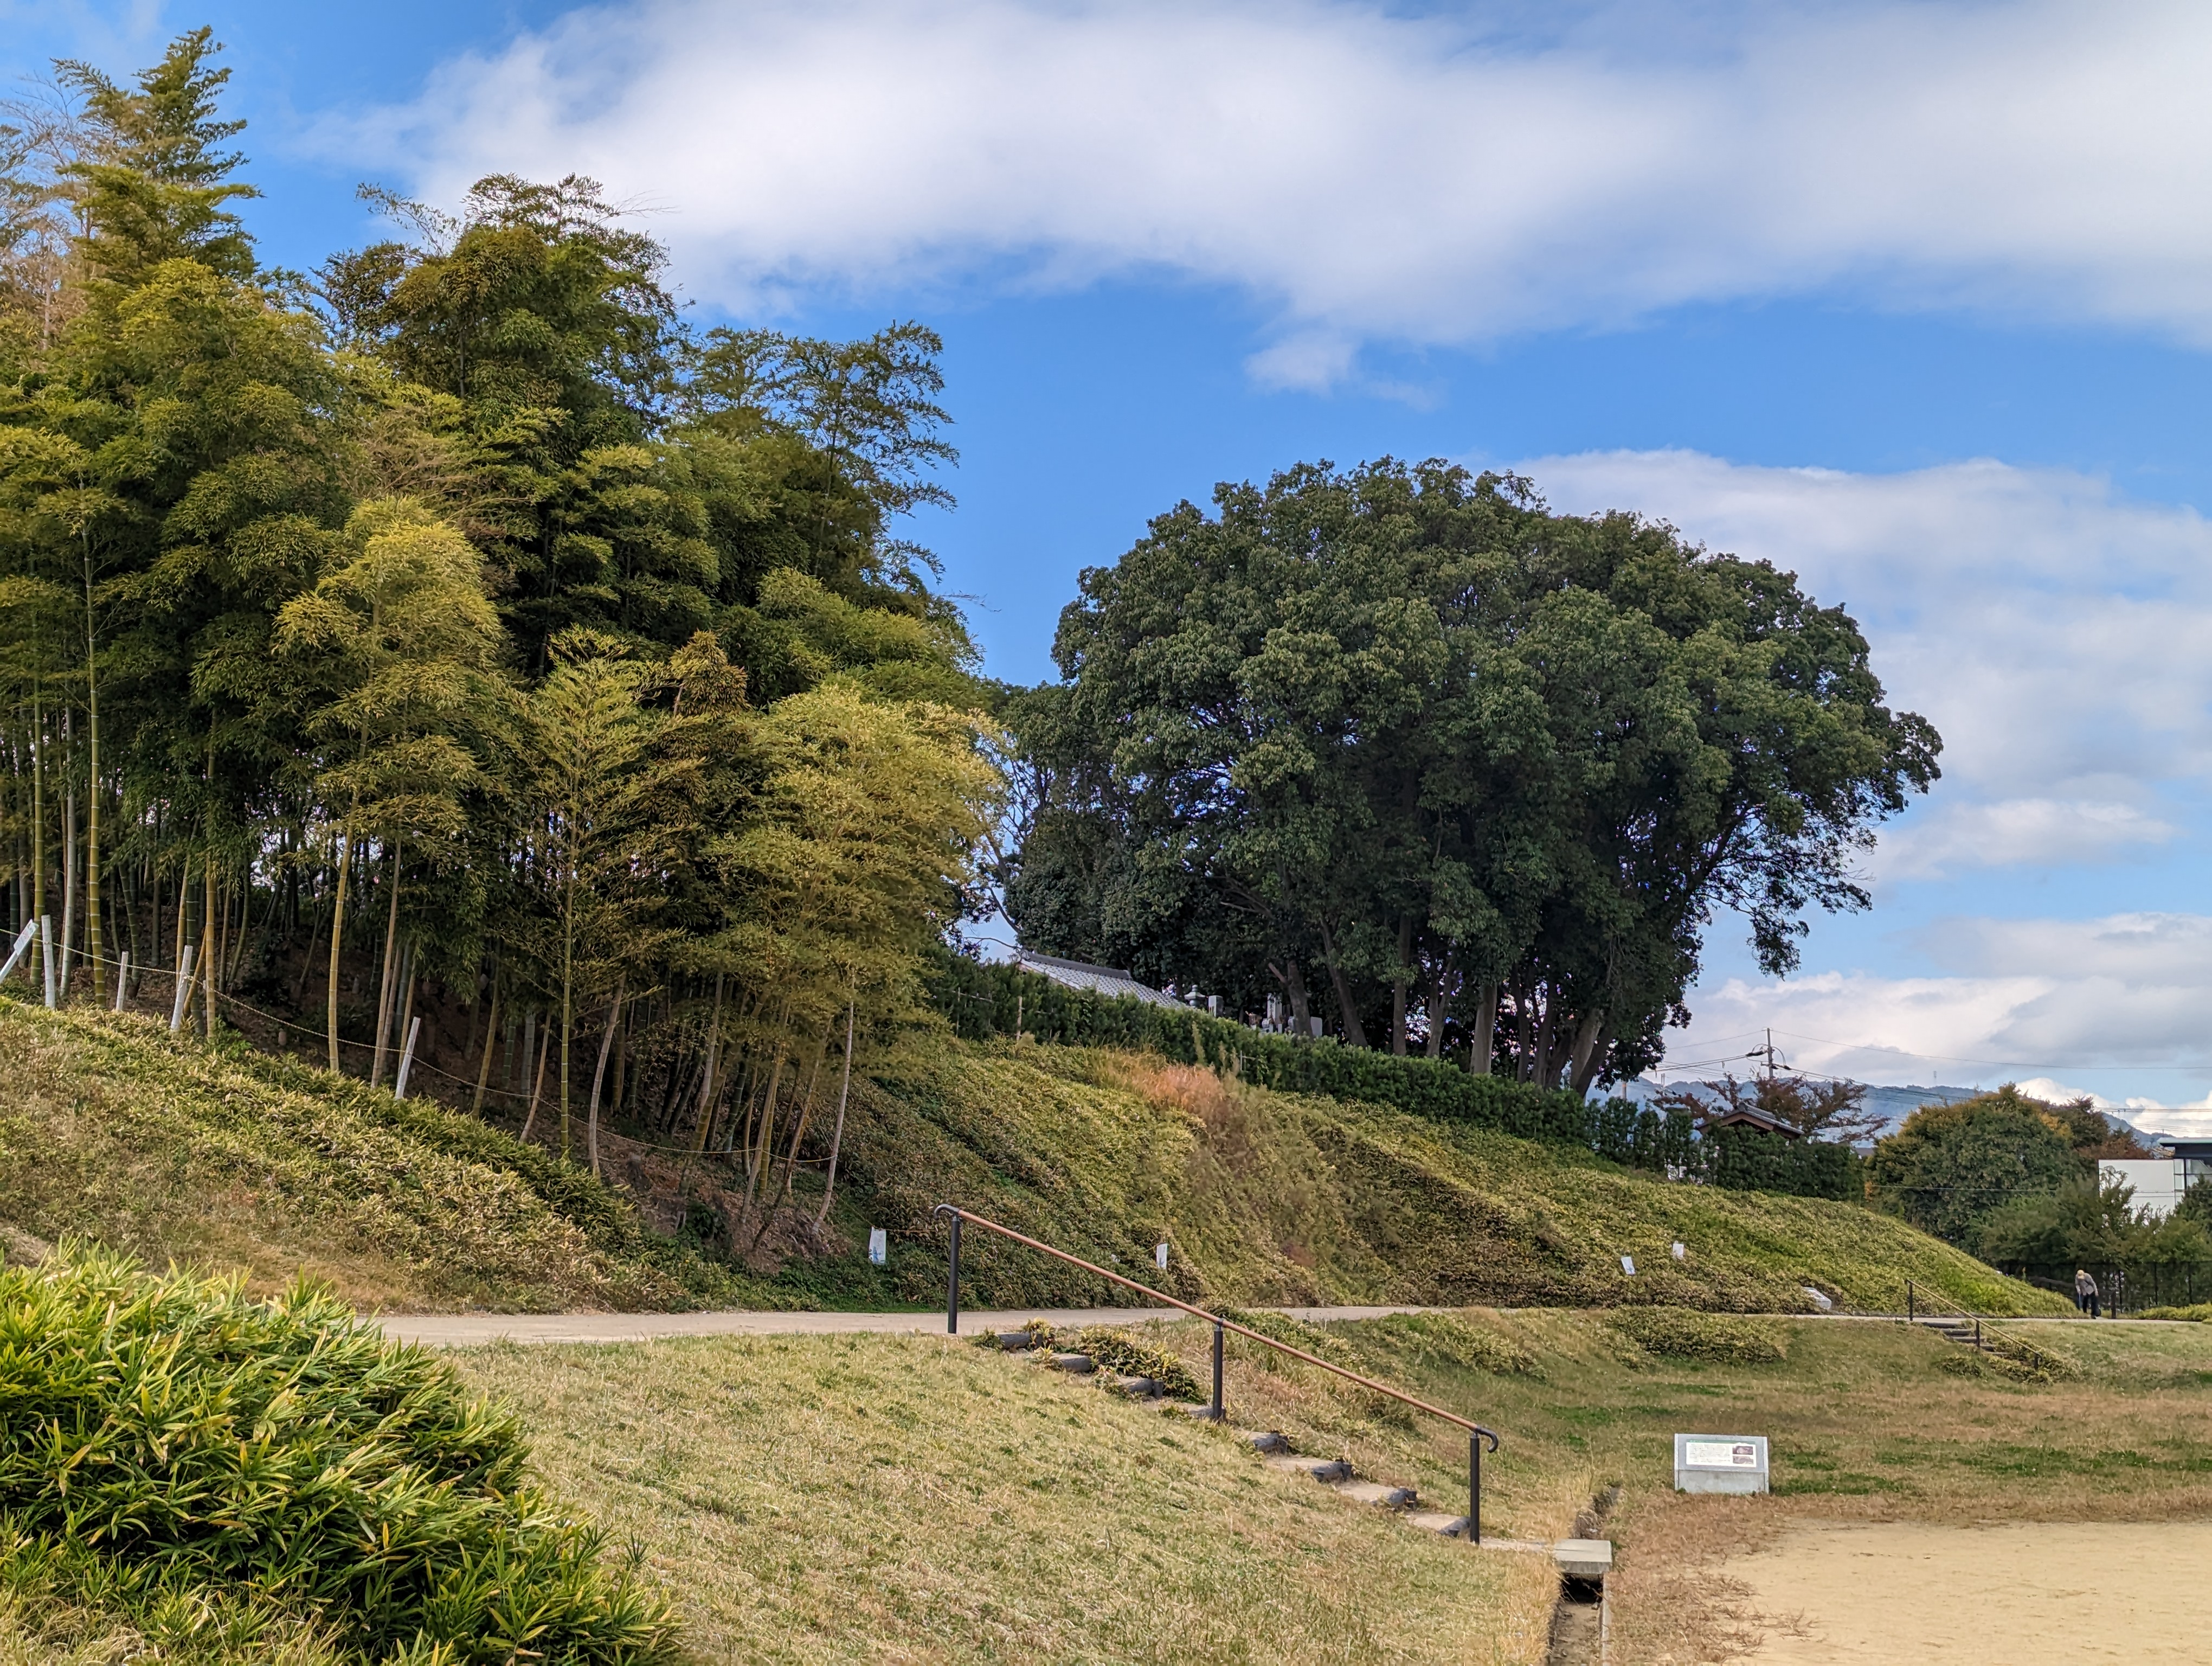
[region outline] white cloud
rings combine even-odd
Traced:
[[[1679,1066],[1741,1055],[1768,1025],[1796,1067],[1881,1083],[2029,1080],[2055,1096],[2070,1074],[2152,1067],[2187,1073],[2212,1070],[2212,1037],[2204,1018],[2212,1007],[2212,916],[2133,913],[2082,921],[2051,921],[1940,922],[1923,934],[1939,965],[1958,968],[1949,974],[1903,978],[1830,970],[1780,982],[1735,978],[1698,994],[1690,1031],[1668,1049]],[[2131,1113],[2157,1102],[2140,1097],[2099,1102]]]
[[[672,211],[663,222],[693,284],[729,300],[826,277],[866,286],[985,270],[1053,283],[1148,268],[1246,288],[1279,307],[1287,344],[1260,372],[1308,380],[1355,338],[1467,341],[1520,328],[1620,320],[1668,305],[1850,283],[1905,303],[1966,301],[2142,324],[2212,339],[2212,220],[2193,210],[2212,191],[2212,12],[2190,4],[1990,3],[1589,6],[1535,13],[1510,6],[1440,17],[1313,0],[638,0],[576,10],[495,52],[445,64],[413,104],[331,125],[324,143],[413,173],[421,188],[448,199],[480,172],[586,173]]]
[[[2178,833],[2172,825],[2125,803],[2030,798],[1979,804],[1952,800],[1882,836],[1880,868],[1885,879],[1932,879],[1968,867],[2084,863],[2106,860],[2137,847],[2162,844]]]
[[[1944,738],[1944,779],[1926,805],[1887,835],[1874,869],[1881,880],[1931,877],[1974,866],[2060,865],[2108,859],[2166,842],[2176,831],[2158,806],[2162,788],[2212,782],[2212,526],[2193,510],[2128,501],[2096,477],[1975,461],[1886,476],[1740,465],[1695,453],[1595,453],[1520,463],[1556,507],[1582,513],[1632,505],[1705,544],[1794,570],[1820,602],[1846,606],[1863,624],[1892,703],[1927,715]]]

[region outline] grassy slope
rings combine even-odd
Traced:
[[[1855,1207],[1662,1183],[1558,1149],[1355,1104],[1271,1093],[1130,1055],[1039,1046],[945,1047],[889,1090],[862,1084],[847,1134],[839,1209],[846,1255],[787,1262],[770,1284],[651,1237],[624,1196],[471,1118],[390,1096],[289,1061],[171,1039],[155,1023],[82,1010],[60,1015],[0,999],[0,1220],[48,1238],[80,1231],[145,1256],[240,1266],[264,1289],[303,1272],[330,1280],[351,1300],[379,1308],[653,1308],[821,1301],[840,1305],[927,1304],[939,1298],[943,1243],[929,1209],[950,1199],[1150,1278],[1152,1245],[1165,1238],[1176,1250],[1164,1284],[1179,1295],[1244,1304],[1344,1301],[1528,1305],[1664,1302],[1742,1310],[1803,1309],[1810,1283],[1861,1309],[1898,1307],[1906,1276],[1987,1312],[2058,1310],[2063,1304],[1893,1220]],[[969,1241],[967,1289],[977,1305],[1113,1300],[1111,1287],[977,1234]],[[872,1224],[892,1228],[896,1246],[888,1269],[870,1269],[857,1251]]]
[[[1152,1245],[1166,1238],[1176,1252],[1164,1286],[1175,1294],[1252,1304],[1354,1302],[1583,1305],[1656,1301],[1738,1310],[1806,1310],[1808,1283],[1861,1310],[1900,1310],[1906,1277],[1989,1313],[2058,1312],[2066,1305],[1887,1217],[1853,1206],[1667,1183],[1560,1149],[1368,1107],[1224,1084],[1212,1073],[1119,1054],[1033,1045],[957,1049],[891,1091],[864,1092],[848,1141],[850,1190],[839,1213],[858,1243],[865,1225],[887,1225],[903,1239],[885,1274],[853,1265],[785,1275],[842,1303],[930,1302],[942,1287],[941,1234],[929,1225],[931,1206],[954,1201],[1093,1259],[1109,1257],[1150,1280]],[[963,1254],[969,1292],[976,1305],[1111,1299],[1109,1286],[975,1233]],[[1688,1251],[1678,1265],[1668,1248],[1678,1239]]]
[[[559,1494],[647,1551],[648,1570],[678,1602],[689,1645],[701,1661],[1510,1662],[1537,1657],[1553,1591],[1544,1568],[1526,1558],[1469,1560],[1474,1553],[1266,1468],[1231,1433],[1115,1399],[1076,1380],[962,1345],[913,1337],[721,1339],[605,1348],[492,1348],[461,1356],[471,1380],[519,1401],[537,1432],[538,1464]]]
[[[173,1040],[149,1020],[81,1010],[60,1014],[0,999],[0,1220],[47,1239],[85,1234],[161,1265],[171,1260],[243,1268],[254,1288],[276,1289],[301,1273],[328,1280],[356,1304],[395,1310],[467,1307],[650,1309],[738,1304],[765,1295],[754,1283],[649,1237],[623,1196],[472,1120],[425,1104],[397,1104],[388,1094],[287,1061]]]
[[[471,1381],[520,1402],[538,1436],[538,1462],[556,1490],[642,1546],[703,1660],[1540,1660],[1550,1582],[1540,1560],[1436,1541],[1262,1466],[1231,1438],[1007,1356],[927,1337],[794,1337],[682,1341],[616,1348],[489,1348],[457,1356]],[[1615,1658],[1702,1660],[1741,1620],[1710,1560],[1772,1534],[1790,1518],[2177,1519],[2212,1510],[2212,1334],[2195,1326],[2038,1327],[2036,1338],[2075,1365],[2060,1382],[2023,1384],[1978,1370],[1963,1350],[1905,1326],[1813,1318],[1736,1320],[1783,1345],[1785,1359],[1766,1365],[1689,1362],[1636,1349],[1598,1312],[1476,1310],[1310,1329],[1300,1339],[1498,1426],[1504,1446],[1486,1465],[1486,1520],[1492,1535],[1561,1536],[1598,1489],[1620,1483],[1625,1495],[1602,1530],[1620,1546]],[[1316,1372],[1231,1347],[1226,1397],[1237,1426],[1285,1429],[1304,1451],[1336,1456],[1451,1509],[1464,1492],[1464,1444]],[[1768,1499],[1681,1499],[1671,1492],[1671,1434],[1679,1428],[1771,1435],[1778,1493]],[[1199,1363],[1206,1337],[1188,1323],[1143,1333]]]

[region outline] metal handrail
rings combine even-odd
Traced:
[[[1213,1326],[1212,1399],[1207,1414],[1215,1421],[1223,1420],[1223,1340],[1224,1332],[1232,1332],[1467,1431],[1469,1437],[1469,1543],[1480,1544],[1480,1475],[1484,1440],[1492,1454],[1499,1449],[1499,1437],[1491,1429],[1272,1337],[1091,1262],[957,1206],[940,1203],[932,1213],[949,1221],[947,1335],[958,1335],[960,1231],[963,1221],[969,1221],[1009,1239],[1210,1322]]]
[[[1938,1292],[1917,1286],[1910,1278],[1905,1281],[1907,1301],[1907,1321],[1917,1323],[1920,1322],[1920,1310],[1932,1304],[1937,1310],[1929,1316],[1937,1318],[1950,1317],[1972,1320],[1975,1329],[1975,1346],[1978,1350],[1987,1350],[1984,1339],[1985,1324],[1989,1335],[2033,1357],[2045,1369],[2056,1368],[2063,1363],[2054,1355],[1986,1315],[1975,1313]]]

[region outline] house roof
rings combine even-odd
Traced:
[[[1135,980],[1130,970],[1101,966],[1039,954],[1018,947],[1013,959],[1019,969],[1036,973],[1066,987],[1093,992],[1110,998],[1127,996],[1176,1010],[1196,1010],[1162,992]]]
[[[1748,1127],[1757,1131],[1778,1134],[1791,1139],[1802,1138],[1802,1130],[1781,1119],[1751,1107],[1741,1107],[1723,1111],[1709,1118],[1705,1125],[1708,1128],[1732,1126]]]

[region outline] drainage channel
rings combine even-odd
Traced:
[[[1607,1666],[1609,1618],[1605,1581],[1610,1565],[1610,1547],[1601,1538],[1606,1518],[1620,1500],[1621,1488],[1616,1484],[1595,1495],[1575,1519],[1572,1541],[1562,1541],[1554,1550],[1560,1570],[1560,1591],[1552,1613],[1545,1666]],[[1576,1554],[1584,1546],[1589,1547],[1587,1558]]]

